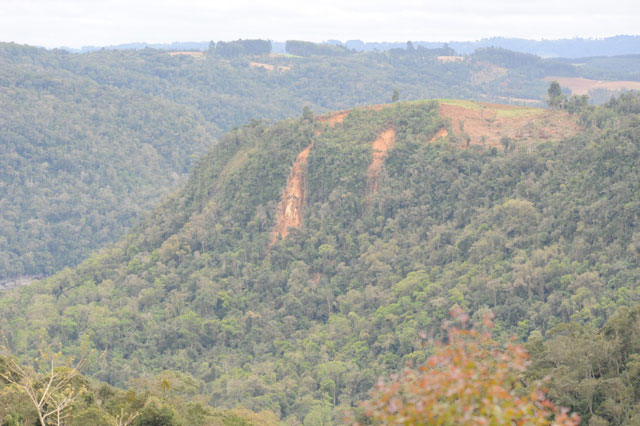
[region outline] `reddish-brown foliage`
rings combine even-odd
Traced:
[[[492,337],[490,332],[451,327],[448,332],[449,343],[437,345],[434,353],[420,369],[407,368],[402,374],[392,377],[390,381],[380,381],[372,399],[365,404],[366,415],[374,421],[389,424],[418,425],[555,425],[571,426],[579,424],[578,415],[568,415],[566,411],[555,406],[545,395],[544,389],[540,383],[525,384],[521,377],[528,364],[528,355],[521,346],[511,343],[502,348]],[[492,321],[487,317],[484,322],[485,328],[489,329]],[[458,319],[466,320],[463,315],[458,315]]]

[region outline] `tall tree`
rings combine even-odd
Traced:
[[[566,102],[566,95],[563,94],[560,86],[558,82],[554,80],[550,85],[547,91],[547,102],[550,107],[561,108]]]

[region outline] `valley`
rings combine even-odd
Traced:
[[[640,419],[639,369],[640,330],[640,96],[634,90],[637,57],[550,59],[488,46],[465,55],[444,47],[356,51],[337,45],[289,40],[287,54],[273,52],[270,40],[211,43],[206,51],[102,50],[79,54],[0,42],[0,424],[7,426],[40,423],[27,393],[35,388],[44,402],[47,382],[60,384],[42,410],[66,400],[64,425],[153,426],[387,424],[396,422],[402,407],[415,416],[424,402],[464,410],[476,403],[479,411],[511,402],[533,419],[546,408],[560,424],[629,425]],[[447,396],[409,402],[428,386],[440,387]],[[597,104],[564,95],[593,91],[603,98]],[[401,406],[395,390],[408,389]],[[547,77],[560,82],[554,93]],[[496,409],[492,419],[510,413]],[[484,394],[501,395],[487,402]]]

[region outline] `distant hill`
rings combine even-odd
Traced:
[[[272,410],[289,424],[327,412],[337,422],[364,398],[380,376],[425,359],[430,348],[422,343],[438,336],[451,308],[460,307],[476,318],[488,308],[496,314],[494,332],[498,338],[540,336],[564,321],[601,326],[617,309],[638,302],[639,247],[640,135],[638,98],[628,97],[603,107],[585,109],[579,113],[453,100],[411,102],[363,107],[315,117],[308,108],[301,117],[270,125],[258,120],[230,132],[196,165],[186,186],[159,205],[150,217],[117,244],[94,254],[77,268],[64,270],[48,280],[2,294],[0,301],[0,327],[18,353],[33,352],[32,342],[42,337],[61,342],[68,353],[78,352],[84,337],[105,356],[90,372],[95,378],[122,385],[130,377],[169,369],[186,371],[204,382],[202,389],[216,406]]]
[[[614,56],[640,54],[640,35],[618,35],[599,39],[581,38],[545,40],[533,40],[517,38],[494,37],[473,41],[450,41],[446,44],[460,54],[470,54],[479,48],[493,47],[502,48],[519,52],[532,54],[545,58],[576,58],[598,56]],[[88,46],[77,49],[62,47],[60,48],[76,52],[84,53],[102,49],[139,49],[150,48],[168,50],[194,50],[205,51],[209,46],[209,42],[176,42],[163,44],[143,43],[132,43],[100,47]],[[344,46],[348,49],[358,52],[385,51],[391,49],[403,49],[407,47],[407,42],[366,42],[359,40],[328,40],[327,44]],[[413,40],[412,45],[432,49],[441,48],[444,42],[424,41],[417,41]],[[272,41],[274,53],[286,53],[285,42]]]
[[[640,35],[620,35],[600,39],[588,39],[580,38],[549,40],[532,40],[513,38],[494,37],[472,42],[452,42],[448,44],[458,52],[467,54],[484,47],[497,47],[520,52],[533,54],[545,58],[576,58],[598,56],[640,55]]]
[[[441,48],[444,44],[453,49],[459,54],[471,54],[481,48],[502,48],[517,52],[532,54],[545,58],[579,58],[603,56],[640,55],[640,35],[620,35],[598,39],[579,38],[546,40],[533,40],[517,38],[494,37],[473,41],[452,41],[446,42],[420,41],[412,40],[411,44],[416,47],[420,46],[429,49]],[[364,42],[360,40],[349,40],[345,42],[334,40],[328,43],[342,45],[359,52],[376,51],[383,51],[391,49],[403,49],[407,48],[407,42]]]
[[[101,50],[124,50],[131,49],[135,50],[149,48],[153,49],[177,51],[205,51],[209,46],[211,42],[207,41],[205,42],[184,42],[162,43],[153,43],[139,42],[114,45],[100,46],[84,46],[81,48],[73,48],[61,46],[60,49],[67,50],[76,53],[86,53]]]

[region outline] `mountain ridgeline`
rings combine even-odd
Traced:
[[[92,251],[117,240],[159,200],[185,181],[193,163],[225,132],[256,119],[279,120],[295,116],[306,106],[318,113],[387,102],[396,94],[399,99],[459,98],[537,106],[543,105],[549,83],[542,78],[562,78],[582,89],[593,98],[606,102],[616,91],[637,86],[638,82],[611,82],[604,86],[600,80],[638,80],[639,56],[555,60],[494,48],[484,48],[463,57],[448,49],[422,47],[355,53],[335,46],[301,42],[289,42],[296,55],[270,54],[267,40],[246,40],[215,44],[205,52],[142,50],[98,50],[83,55],[0,42],[0,288],[5,280],[22,280],[33,275],[48,276],[67,266],[75,266]]]
[[[273,411],[290,424],[327,416],[337,422],[367,396],[379,376],[401,369],[407,362],[421,363],[429,353],[428,339],[442,337],[442,326],[452,308],[459,307],[478,318],[486,309],[495,312],[495,336],[504,340],[513,335],[541,346],[549,331],[568,321],[594,331],[618,310],[637,302],[640,273],[639,193],[640,189],[640,108],[637,97],[625,96],[603,107],[586,107],[580,114],[458,101],[418,101],[355,109],[318,117],[306,109],[302,117],[270,125],[256,120],[225,135],[215,147],[199,161],[183,189],[173,194],[119,243],[99,251],[74,269],[66,269],[42,282],[3,294],[0,300],[0,326],[16,353],[28,354],[40,338],[60,342],[68,353],[78,353],[85,335],[93,347],[105,353],[87,373],[113,385],[125,385],[131,377],[175,369],[196,377],[213,406]],[[575,403],[575,408],[588,418],[593,407]]]

